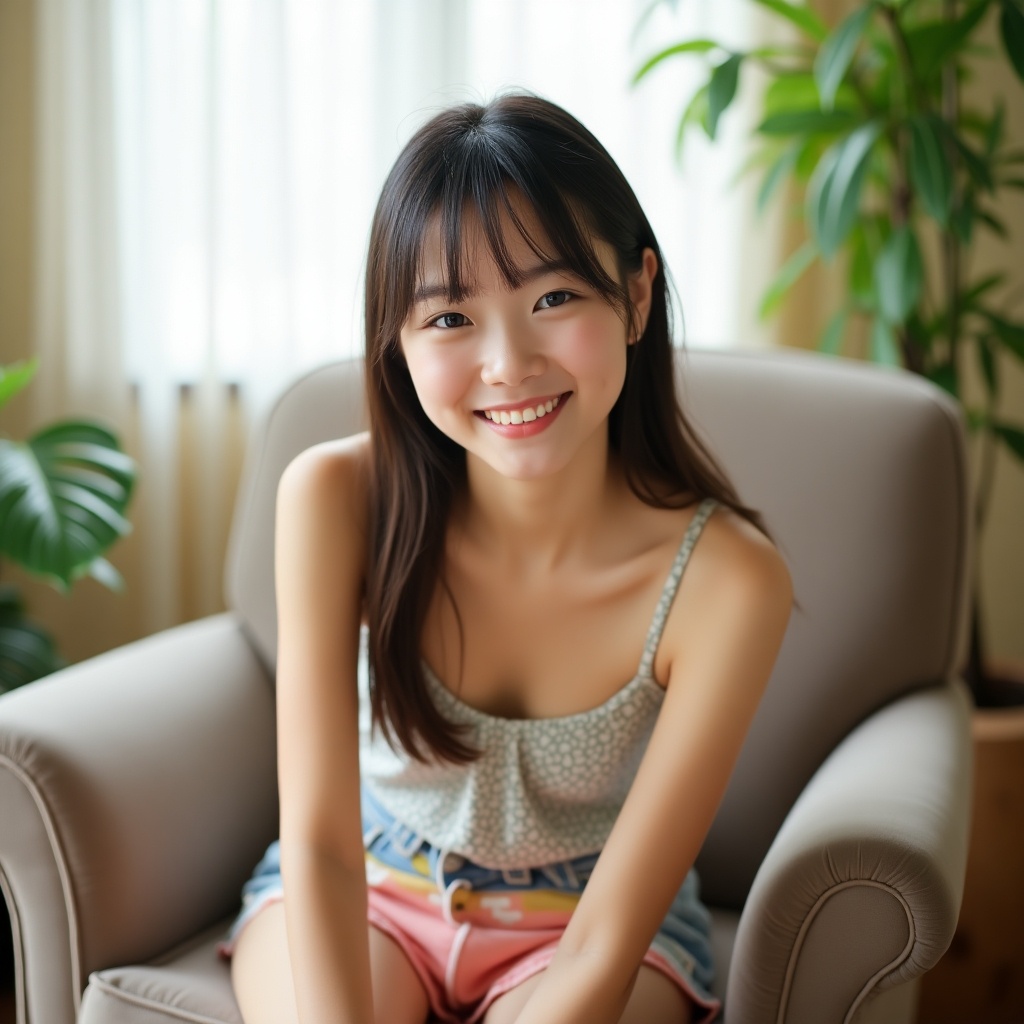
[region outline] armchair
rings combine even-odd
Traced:
[[[964,436],[956,404],[918,377],[810,354],[691,351],[681,359],[680,398],[748,503],[762,510],[790,565],[799,602],[766,694],[697,865],[711,912],[727,1024],[911,1024],[917,979],[937,961],[953,937],[965,871],[970,784],[969,699],[956,675],[964,645],[969,552]],[[70,668],[0,698],[0,887],[14,926],[18,1024],[241,1024],[227,969],[214,950],[237,907],[242,884],[277,829],[273,678],[276,650],[272,547],[276,484],[287,462],[306,446],[362,428],[362,381],[358,362],[321,366],[292,384],[277,401],[247,458],[224,575],[228,612],[160,633]]]

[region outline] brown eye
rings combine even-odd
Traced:
[[[564,304],[572,298],[571,292],[562,290],[546,293],[540,300],[538,304],[538,308],[553,308]]]
[[[468,323],[468,319],[462,313],[445,313],[431,321],[431,326],[437,327],[443,329],[452,329],[463,326]]]

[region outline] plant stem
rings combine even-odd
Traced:
[[[930,106],[926,92],[922,89],[917,77],[909,47],[900,19],[900,12],[891,6],[884,5],[879,8],[888,22],[893,35],[897,51],[907,84],[909,92],[921,112],[929,112]]]

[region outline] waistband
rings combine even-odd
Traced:
[[[442,911],[449,922],[454,924],[453,901],[459,893],[469,891],[496,893],[554,892],[579,898],[596,865],[600,851],[563,861],[517,869],[494,869],[477,864],[453,851],[436,846],[393,816],[367,788],[362,788],[362,816],[363,840],[367,855],[388,871],[420,880],[440,895]]]

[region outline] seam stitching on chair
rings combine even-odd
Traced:
[[[21,945],[22,940],[20,918],[14,898],[14,894],[6,874],[0,866],[0,891],[3,895],[7,909],[12,931],[15,980],[15,1004],[16,1024],[25,1024],[25,1007],[26,1003],[24,970],[25,966]]]
[[[65,853],[51,812],[45,800],[41,789],[27,772],[7,755],[0,754],[0,766],[6,767],[26,788],[38,808],[46,833],[49,838],[63,893],[68,920],[71,963],[71,979],[73,1004],[77,1017],[81,1002],[81,965],[80,936],[73,895],[73,887]]]
[[[95,971],[90,977],[90,987],[94,986],[108,996],[138,1007],[159,1012],[183,1021],[187,1021],[191,1024],[224,1024],[224,1020],[194,1013],[127,992],[105,981]]]
[[[787,965],[776,1024],[783,1024],[798,959],[810,927],[826,902],[833,896],[846,889],[861,886],[877,888],[889,893],[899,901],[907,916],[909,936],[907,944],[900,954],[869,978],[853,1001],[842,1024],[849,1024],[853,1015],[879,980],[907,959],[916,941],[916,932],[913,915],[908,902],[900,891],[889,885],[869,879],[854,879],[835,884],[819,896],[804,918],[793,945]]]
[[[956,675],[961,667],[950,663],[958,645],[963,623],[957,621],[962,615],[964,600],[958,597],[966,582],[968,549],[974,548],[976,558],[976,545],[971,536],[971,526],[967,506],[966,487],[957,488],[958,538],[956,564],[954,572],[953,604],[950,610],[950,626],[946,631],[949,638],[944,661],[947,665],[946,675]],[[943,421],[947,429],[959,478],[963,483],[967,478],[965,463],[964,439],[957,422],[947,409],[940,403],[935,401],[942,414]],[[967,617],[970,622],[970,595],[967,599]]]

